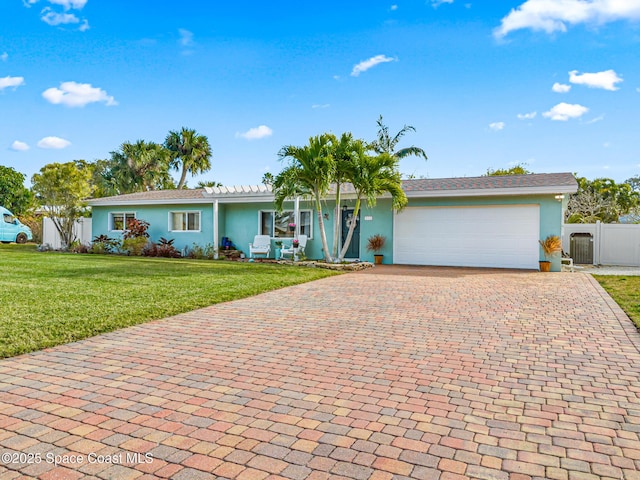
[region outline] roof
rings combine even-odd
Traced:
[[[208,187],[197,189],[176,189],[147,191],[93,199],[88,200],[90,206],[114,205],[154,204],[201,203],[211,204],[213,199],[225,199],[230,202],[237,201],[254,201],[258,198],[263,197],[265,201],[273,201],[273,196],[270,188],[263,185],[255,186]]]
[[[423,179],[411,179],[402,181],[403,188],[408,197],[488,196],[498,195],[553,194],[575,193],[579,187],[572,173],[550,173],[548,174],[539,174]],[[93,199],[87,203],[92,206],[151,204],[195,204],[200,203],[211,204],[213,200],[217,199],[225,203],[256,202],[258,201],[269,202],[273,201],[272,189],[263,185],[253,186],[209,187],[201,189],[162,190],[150,191]],[[346,195],[355,193],[352,185],[346,184],[341,186],[341,191]]]
[[[575,193],[579,187],[573,173],[543,173],[536,174],[468,177],[403,180],[403,188],[407,196],[421,196],[425,194],[432,194],[426,196],[447,196],[446,193],[457,196],[535,193]]]

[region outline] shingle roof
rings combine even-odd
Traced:
[[[404,191],[409,195],[414,196],[424,193],[429,196],[451,193],[462,196],[466,193],[475,195],[486,190],[486,195],[508,192],[512,195],[522,189],[543,189],[557,193],[571,193],[577,191],[577,183],[573,174],[569,173],[551,173],[549,174],[535,174],[500,176],[491,176],[404,180],[402,183]],[[262,186],[252,186],[218,187],[200,189],[162,190],[142,192],[89,200],[89,204],[93,206],[122,204],[149,203],[164,203],[173,204],[182,202],[189,203],[209,203],[213,198],[252,197],[259,196],[263,198],[270,193],[270,188]],[[341,191],[346,194],[354,193],[353,187],[349,184],[342,184]],[[331,194],[336,190],[332,187]]]
[[[577,183],[573,174],[569,173],[545,173],[543,174],[536,174],[491,176],[447,178],[403,180],[403,187],[406,192],[421,192],[461,190],[508,189],[514,188],[557,187],[561,189],[567,188],[572,189],[577,188]]]
[[[95,205],[108,204],[116,200],[124,202],[145,201],[160,201],[165,200],[169,201],[178,200],[203,199],[205,190],[203,189],[196,189],[192,190],[186,189],[177,190],[176,188],[171,190],[160,190],[140,192],[107,197],[98,198],[89,200],[91,205]]]

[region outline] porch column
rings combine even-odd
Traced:
[[[300,233],[300,210],[299,212],[300,197],[296,197],[294,207],[294,221],[296,226],[295,227],[295,233],[294,231],[295,238],[298,238]]]
[[[218,221],[219,209],[219,200],[215,199],[213,206],[213,237],[214,253],[214,257],[216,260],[219,258],[218,251],[219,225]]]

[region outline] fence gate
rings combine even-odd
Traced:
[[[594,244],[593,235],[589,233],[572,233],[570,239],[570,255],[576,264],[593,264]]]

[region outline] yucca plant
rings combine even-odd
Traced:
[[[552,257],[558,254],[562,251],[562,242],[559,236],[553,235],[549,235],[543,240],[538,240],[543,250],[546,259],[548,260]]]
[[[376,253],[380,252],[386,243],[386,239],[383,235],[375,234],[368,238],[367,250]]]

